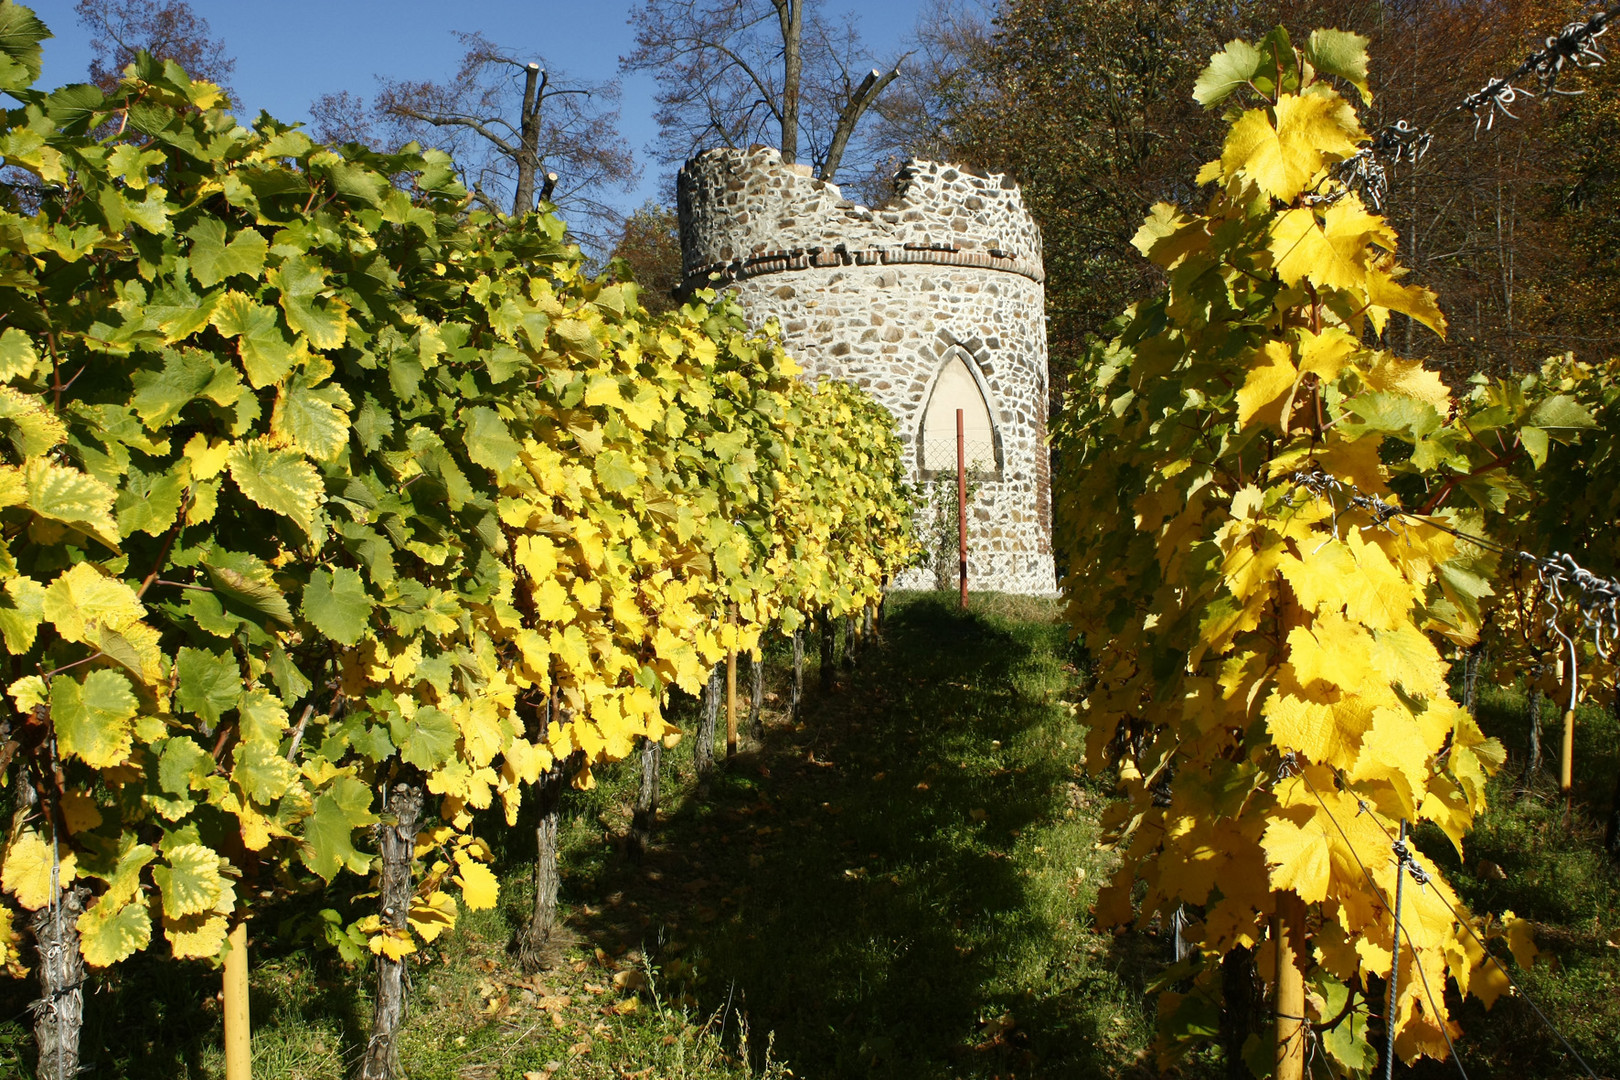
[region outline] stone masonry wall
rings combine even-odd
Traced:
[[[844,379],[866,388],[892,412],[908,449],[913,479],[919,479],[918,433],[937,375],[954,354],[966,358],[986,392],[999,447],[999,470],[977,478],[978,495],[970,506],[969,573],[971,588],[1049,595],[1056,591],[1050,536],[1050,500],[1045,429],[1047,366],[1040,237],[1012,180],[937,163],[911,162],[897,175],[895,200],[871,210],[844,199],[837,187],[814,179],[801,167],[784,166],[773,148],[712,150],[688,162],[677,178],[685,289],[714,285],[732,288],[756,327],[777,318],[789,350],[811,375]],[[932,572],[918,571],[896,583],[902,587],[931,587]]]

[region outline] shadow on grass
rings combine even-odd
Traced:
[[[1107,943],[1083,930],[1095,872],[1094,825],[1074,812],[1079,740],[1062,697],[1073,680],[1062,627],[955,609],[954,599],[923,595],[895,607],[884,629],[885,648],[867,650],[857,671],[841,671],[833,694],[812,696],[802,729],[770,723],[759,746],[724,767],[705,801],[687,797],[667,806],[655,849],[638,868],[612,858],[576,868],[567,893],[606,899],[583,913],[592,938],[644,946],[701,1010],[729,1007],[748,1017],[756,1044],[770,1031],[777,1055],[802,1076],[1106,1076],[1130,1067],[1143,1038],[1138,996],[1113,970]]]

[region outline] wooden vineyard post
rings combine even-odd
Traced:
[[[1305,944],[1304,936],[1305,908],[1303,901],[1292,890],[1277,893],[1277,911],[1274,921],[1276,965],[1275,990],[1276,1040],[1276,1080],[1303,1080],[1306,1055],[1305,986],[1300,960]]]
[[[965,610],[968,606],[968,578],[967,547],[965,442],[964,411],[958,408],[956,415],[958,527],[959,542],[960,607]]]
[[[734,645],[727,651],[726,670],[726,732],[727,744],[726,755],[728,760],[734,757],[737,751],[738,736],[737,713],[737,653]],[[734,627],[736,620],[736,610],[734,605],[731,612],[731,620]]]
[[[227,937],[228,950],[224,959],[223,981],[224,1040],[226,1080],[251,1080],[251,1026],[250,1022],[247,947],[247,924],[245,918],[239,918]]]
[[[1570,824],[1572,815],[1573,760],[1573,748],[1575,729],[1575,711],[1577,703],[1579,686],[1573,646],[1571,642],[1571,662],[1567,665],[1560,663],[1569,682],[1567,705],[1563,717],[1563,734],[1561,750],[1560,789],[1566,803],[1565,823],[1566,827]]]

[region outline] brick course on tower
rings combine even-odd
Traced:
[[[955,409],[967,416],[975,495],[969,510],[969,575],[971,588],[1041,595],[1055,594],[1046,436],[1047,366],[1041,238],[1012,179],[940,163],[910,161],[896,174],[894,199],[872,210],[844,199],[838,187],[812,178],[807,167],[784,165],[776,149],[709,150],[685,163],[677,180],[684,291],[707,286],[732,289],[755,327],[778,319],[787,349],[812,377],[830,376],[864,387],[891,411],[906,445],[913,480],[951,479],[955,473]],[[930,587],[933,571],[913,571],[896,583],[901,587]]]

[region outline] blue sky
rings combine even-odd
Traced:
[[[435,79],[451,75],[462,52],[453,31],[481,31],[495,41],[544,56],[552,68],[589,81],[616,76],[619,55],[631,50],[634,32],[629,20],[640,5],[627,0],[469,0],[454,4],[413,0],[191,0],[193,9],[209,21],[213,35],[222,39],[237,62],[233,84],[249,117],[262,108],[283,119],[308,121],[308,103],[321,93],[346,89],[370,97],[378,75]],[[26,0],[57,35],[45,43],[42,85],[53,86],[84,79],[91,55],[88,38],[74,16],[72,0]],[[660,191],[661,168],[642,151],[655,132],[652,78],[640,74],[624,78],[620,125],[643,166],[639,188],[619,199],[622,209],[632,209]],[[825,0],[822,10],[828,14],[858,12],[863,37],[875,54],[890,53],[910,34],[925,0],[886,0],[865,3]]]

